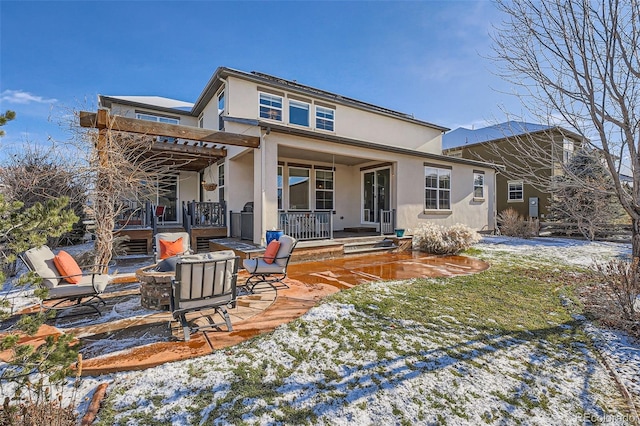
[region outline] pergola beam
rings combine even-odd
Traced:
[[[80,111],[80,126],[87,128],[96,128],[100,130],[109,129],[116,131],[128,132],[133,133],[192,140],[200,142],[256,148],[260,147],[260,138],[256,136],[252,136],[206,129],[195,127],[136,119],[119,116],[111,116],[107,110],[100,110],[96,113]],[[200,148],[200,152],[210,153]]]

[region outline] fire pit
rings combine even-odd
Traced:
[[[157,310],[166,311],[170,310],[171,282],[175,275],[175,272],[161,272],[155,271],[156,266],[155,264],[137,270],[135,274],[140,283],[141,303],[142,306],[150,309]]]

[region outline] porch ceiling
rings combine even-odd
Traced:
[[[337,164],[350,166],[354,166],[372,161],[370,159],[329,153],[325,153],[284,146],[279,146],[278,151],[279,156],[307,161],[314,161]]]

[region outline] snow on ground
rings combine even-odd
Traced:
[[[302,326],[281,326],[271,335],[204,357],[168,364],[142,371],[83,378],[78,391],[79,412],[84,412],[93,391],[100,383],[109,382],[115,408],[121,417],[115,419],[134,425],[155,419],[168,424],[228,424],[223,415],[240,406],[252,407],[242,420],[250,424],[274,424],[277,417],[306,409],[318,417],[318,423],[342,425],[389,424],[433,424],[521,423],[544,425],[571,424],[630,424],[629,417],[612,404],[611,397],[619,394],[607,371],[589,345],[574,343],[566,336],[557,336],[566,346],[550,341],[532,341],[497,335],[480,341],[476,330],[463,328],[454,318],[443,314],[431,327],[416,326],[410,322],[392,324],[354,309],[353,305],[333,302],[311,309],[303,318]],[[596,260],[601,261],[630,254],[630,246],[625,244],[546,238],[525,240],[490,236],[476,246],[490,256],[506,252],[543,260],[588,267]],[[621,333],[601,329],[586,323],[586,332],[632,394],[640,401],[640,344]],[[345,329],[355,325],[356,329],[369,330],[386,349],[367,352],[357,360],[351,348],[367,344]],[[256,374],[262,386],[252,398],[234,402],[233,388],[253,379]],[[378,286],[380,303],[395,291],[393,282]],[[267,364],[261,362],[266,356],[271,361]]]

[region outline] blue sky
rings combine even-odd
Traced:
[[[3,127],[7,134],[0,143],[0,151],[28,140],[33,143],[67,139],[69,135],[58,123],[71,109],[95,109],[97,95],[156,95],[194,102],[218,65],[246,71],[260,71],[413,115],[417,118],[451,128],[505,121],[504,108],[517,114],[522,109],[517,99],[510,95],[507,84],[494,75],[495,64],[487,58],[491,53],[491,24],[498,24],[501,18],[493,3],[487,1],[353,2],[199,1],[0,1],[0,110],[11,109],[17,111],[17,119]]]

